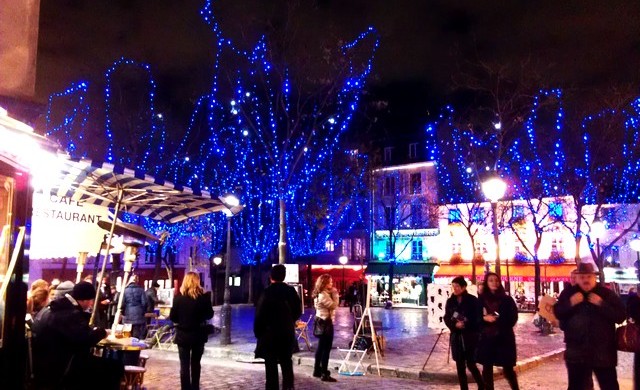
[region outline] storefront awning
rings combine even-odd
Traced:
[[[431,275],[437,263],[423,262],[398,262],[394,264],[393,271],[395,275]],[[369,262],[365,272],[367,274],[389,274],[390,269],[389,266],[389,262],[377,262]]]
[[[540,273],[541,281],[546,282],[550,282],[569,281],[571,271],[576,268],[576,264],[540,264]],[[535,273],[535,268],[533,264],[521,264],[513,265],[509,264],[508,273],[510,281],[534,281]],[[434,277],[448,277],[463,276],[469,278],[472,276],[472,268],[471,264],[460,264],[456,265],[444,264],[439,267]],[[476,276],[481,280],[485,268],[481,265],[476,265]],[[501,263],[501,278],[506,281],[507,275],[507,266]]]

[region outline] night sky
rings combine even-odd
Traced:
[[[273,42],[283,35],[287,20],[298,29],[290,36],[294,53],[312,51],[339,39],[350,40],[371,25],[379,31],[381,42],[368,92],[391,101],[391,106],[417,117],[448,103],[453,87],[452,79],[471,62],[482,61],[516,64],[528,59],[537,72],[541,73],[549,86],[594,90],[620,84],[640,85],[640,1],[562,0],[527,1],[377,0],[326,0],[304,1],[292,18],[286,18],[286,1],[244,0],[221,0],[214,5],[225,35],[244,48],[250,48],[261,34],[267,34]],[[166,104],[180,111],[188,111],[195,100],[206,92],[211,82],[213,51],[213,34],[200,17],[201,0],[42,0],[41,5],[36,95],[36,100],[45,102],[49,94],[63,90],[75,81],[88,80],[95,86],[101,85],[103,73],[113,61],[123,56],[151,64],[158,83],[159,94]]]

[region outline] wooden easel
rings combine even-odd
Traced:
[[[367,352],[355,349],[356,341],[366,321],[368,321],[371,331],[371,338],[373,345],[375,356],[378,376],[381,376],[379,365],[379,358],[378,341],[371,314],[370,303],[370,297],[371,281],[369,276],[367,276],[367,285],[365,302],[366,302],[362,315],[351,344],[350,349],[340,350],[346,354],[338,371],[340,374],[353,376],[356,375],[364,375],[358,371]],[[358,359],[352,369],[349,363],[352,356]],[[361,354],[358,358],[357,354]]]

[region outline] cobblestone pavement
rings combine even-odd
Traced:
[[[372,318],[382,323],[382,333],[386,338],[387,349],[379,362],[385,376],[400,376],[397,369],[402,369],[402,375],[417,378],[433,346],[433,353],[423,372],[431,376],[438,376],[441,381],[448,376],[450,380],[455,380],[455,373],[451,371],[447,362],[449,333],[444,333],[436,344],[440,330],[427,328],[428,310],[407,308],[388,310],[381,308],[372,308]],[[249,305],[234,305],[232,309],[232,345],[221,348],[218,336],[211,337],[204,354],[213,357],[228,356],[217,354],[219,348],[234,351],[234,357],[252,358],[255,344],[252,328],[255,309]],[[525,362],[540,356],[563,348],[562,331],[545,337],[532,325],[532,313],[521,313],[515,329],[518,346],[518,362]],[[336,313],[334,347],[347,348],[353,337],[353,318],[347,307],[339,307]],[[305,346],[301,343],[301,352],[295,355],[303,365],[309,365],[309,361],[313,359],[313,353],[306,350]],[[374,355],[372,354],[363,361],[364,365],[370,369],[375,365]],[[216,306],[214,324],[218,325],[220,320],[219,315],[220,310]],[[301,319],[306,320],[313,314],[313,310],[307,309]],[[312,346],[315,350],[316,339],[311,336]],[[341,359],[337,352],[332,355],[332,359]]]
[[[455,390],[459,389],[457,384],[448,383],[424,382],[407,379],[389,378],[368,375],[360,377],[349,377],[333,374],[339,382],[329,384],[312,377],[310,367],[294,366],[297,390],[316,389],[369,389],[373,388],[389,390],[430,389]],[[257,390],[264,388],[264,365],[241,363],[224,360],[205,358],[203,362],[201,389]],[[148,390],[179,389],[179,365],[176,353],[153,350],[149,352],[151,358],[147,364],[147,372],[145,376],[145,384]],[[534,368],[519,374],[520,388],[524,390],[535,389],[545,390],[567,389],[566,372],[562,358],[556,357]],[[621,390],[632,390],[632,354],[620,353],[618,371]],[[496,381],[496,390],[505,390],[509,388],[504,378]],[[456,370],[452,363],[450,370]]]

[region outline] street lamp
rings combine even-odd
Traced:
[[[600,239],[604,237],[606,231],[606,227],[605,222],[598,217],[596,217],[593,221],[591,225],[591,236],[596,239],[596,261],[597,265],[600,269],[601,282],[604,282],[603,277],[604,279],[604,274],[602,269],[603,265],[601,259]]]
[[[231,316],[230,293],[230,286],[229,282],[230,274],[230,265],[231,261],[230,257],[231,253],[231,218],[241,211],[245,207],[240,205],[239,199],[233,195],[227,195],[227,196],[219,198],[227,208],[223,210],[227,218],[227,231],[225,277],[225,288],[224,292],[223,305],[221,309],[221,332],[220,345],[229,345],[231,342]]]
[[[485,197],[491,201],[492,211],[492,222],[493,232],[496,249],[496,273],[500,279],[501,274],[500,265],[499,237],[497,217],[497,203],[504,195],[508,186],[503,180],[498,177],[494,177],[481,183],[481,187]]]
[[[342,256],[340,256],[339,259],[340,264],[342,264],[342,294],[344,298],[346,292],[345,279],[345,265],[346,265],[348,261],[348,257],[344,255]]]
[[[218,256],[212,256],[210,267],[210,274],[212,283],[213,297],[213,305],[216,306],[217,304],[217,283],[218,267],[222,262],[222,257]]]

